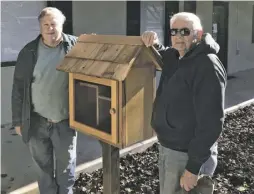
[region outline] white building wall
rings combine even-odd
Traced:
[[[1,34],[2,38],[1,47],[1,61],[15,61],[18,54],[21,49],[25,44],[33,39],[38,35],[39,29],[39,25],[37,17],[41,10],[45,7],[46,3],[45,1],[1,1]]]
[[[197,1],[196,4],[196,13],[201,19],[201,23],[202,21],[204,31],[207,32],[212,33],[212,29],[213,9],[213,2],[211,1]]]
[[[127,10],[125,1],[104,1],[106,2],[100,1],[101,2],[95,1],[73,1],[73,29],[74,35],[80,36],[80,34],[89,33],[105,34],[120,35],[126,35],[126,26],[127,20],[126,22],[127,13],[126,15]]]
[[[140,12],[141,18],[141,26],[140,30],[141,34],[145,31],[153,31],[157,33],[160,41],[162,43],[164,43],[164,39],[165,21],[165,2],[163,1],[141,1],[141,14]]]
[[[252,29],[253,13],[253,9],[254,1],[232,1],[229,2],[228,35],[228,74],[232,74],[237,72],[246,70],[254,68],[254,43],[252,43]],[[201,18],[205,31],[211,33],[212,31],[213,1],[197,1],[197,15]]]
[[[46,1],[1,1],[1,62],[12,61],[16,61],[19,52],[25,44],[32,40],[38,35],[39,31],[39,27],[37,18],[39,13],[46,5]],[[1,67],[1,124],[6,124],[11,122],[11,94],[13,79],[14,67]]]
[[[228,46],[228,73],[231,74],[236,72],[254,68],[254,43],[252,43],[252,21],[254,20],[253,15],[253,9],[254,1],[244,2],[231,1],[229,4],[229,13]],[[239,53],[236,51],[239,50]]]

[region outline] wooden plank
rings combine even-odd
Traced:
[[[68,70],[73,73],[78,73],[82,74],[83,73],[85,74],[87,72],[87,68],[88,69],[92,66],[94,61],[93,60],[79,59],[79,63],[75,63],[75,65],[73,65],[71,69]]]
[[[135,62],[135,68],[147,68],[150,64],[150,66],[154,66],[154,65],[152,61],[147,57],[147,53],[146,52],[148,51],[142,50],[139,56]],[[153,97],[153,103],[156,95],[156,71],[152,68],[153,73],[150,74],[153,75],[153,88],[154,92]],[[152,136],[156,136],[156,135],[155,131],[151,128],[152,132]],[[145,137],[147,136],[146,134],[145,134],[142,135]],[[149,113],[149,111],[144,111],[147,113]],[[157,68],[158,70],[158,66],[155,66]],[[146,133],[146,131],[142,131],[145,133]],[[148,138],[150,135],[148,134]]]
[[[131,90],[130,92],[130,85],[129,87],[127,82],[127,93],[131,95],[131,97],[127,103],[126,108],[126,126],[127,124],[126,131],[126,140],[127,146],[128,146],[137,142],[144,139],[143,137],[144,123],[144,105],[143,101],[145,97],[144,94],[144,89],[143,87],[138,89],[139,90],[134,93],[133,94]],[[131,70],[130,74],[130,76],[132,72]],[[137,79],[134,80],[137,81]]]
[[[145,90],[144,97],[145,95],[144,104],[144,127],[145,125],[143,132],[143,138],[146,140],[154,136],[154,131],[151,125],[151,121],[152,115],[154,98],[156,93],[156,85],[154,85],[154,81],[156,78],[156,73],[155,75],[156,69],[156,67],[152,66],[151,66],[149,70],[151,71],[147,71],[147,75],[143,75],[149,77],[147,81],[145,83]]]
[[[85,75],[81,74],[73,73],[73,78],[76,79],[85,81],[93,83],[101,84],[102,85],[111,86],[111,80],[107,79],[99,78]]]
[[[96,138],[101,139],[104,141],[105,139],[108,143],[109,142],[114,145],[118,143],[117,142],[113,142],[112,140],[112,136],[110,134],[103,132],[91,127],[86,125],[82,123],[80,123],[76,121],[73,118],[73,121],[71,123],[71,127],[81,132],[92,136]]]
[[[105,71],[102,75],[102,77],[110,79],[114,79],[114,75],[117,70],[117,68],[121,65],[117,63],[111,63],[111,64]]]
[[[82,72],[84,72],[86,74],[98,77],[102,77],[102,76],[104,73],[112,63],[110,62],[103,62],[99,61],[95,61],[88,67],[90,68],[84,68]]]
[[[104,80],[109,79],[115,80],[117,81],[121,81],[125,79],[130,69],[131,68],[129,64],[119,64],[110,62],[106,62],[90,60],[86,60],[82,59],[78,60],[74,59],[70,59],[72,60],[69,60],[72,64],[65,67],[61,67],[62,72],[63,71],[68,71],[66,72],[82,75],[86,75],[86,76],[103,78]]]
[[[125,49],[123,49],[123,50],[115,61],[115,62],[120,61],[124,61],[124,60],[128,61],[128,63],[115,65],[116,64],[112,64],[112,67],[109,67],[105,73],[103,75],[115,80],[122,81],[125,79],[129,72],[132,66],[138,57],[141,51],[141,48],[139,47],[130,47],[130,46]],[[127,49],[131,49],[131,52],[127,52],[130,51],[130,50]],[[132,53],[131,55],[129,54]]]
[[[120,54],[121,53],[122,53],[125,47],[125,45],[120,45],[108,44],[104,44],[103,46],[95,57],[95,60],[106,61],[110,61],[120,63],[125,63],[129,62],[125,60],[119,61],[115,61],[115,60]]]
[[[118,112],[119,114],[118,105],[118,82],[112,80],[111,83],[111,109],[114,110],[112,114],[111,112],[111,129],[112,141],[113,143],[117,143],[119,142],[118,135],[119,130],[118,125]]]
[[[84,61],[81,68],[80,66],[80,69],[76,68],[71,69],[72,72],[83,74],[88,75],[92,75],[89,73],[94,67],[94,62],[96,61],[92,60],[84,60]]]
[[[131,68],[129,64],[123,64],[115,63],[111,63],[110,67],[109,65],[108,67],[104,72],[101,77],[110,79],[114,80],[123,81],[126,77],[130,69]]]
[[[66,54],[66,57],[74,57],[88,59],[95,59],[96,56],[100,53],[100,49],[105,45],[103,44],[91,43],[87,43],[77,42],[73,48]]]
[[[125,117],[126,123],[125,122],[126,128],[126,142],[125,147],[133,144],[147,139],[153,136],[152,129],[150,123],[152,111],[154,93],[154,87],[153,78],[155,69],[153,65],[149,65],[145,68],[135,68],[136,64],[131,70],[126,79],[126,119]]]
[[[111,77],[111,79],[122,81],[125,79],[128,74],[128,72],[129,72],[131,68],[129,64],[118,64],[117,70],[116,71]]]
[[[120,152],[119,148],[117,148],[108,144],[101,142],[102,150],[103,170],[103,193],[106,194],[120,194]]]
[[[122,92],[123,90],[122,95],[123,93],[122,104],[123,108],[122,109],[122,128],[123,126],[122,132],[123,136],[122,137],[123,147],[126,147],[127,143],[126,141],[127,137],[126,139],[127,133],[127,110],[126,112],[127,104],[127,96],[126,85],[126,81],[127,80],[123,81],[122,88]]]
[[[125,45],[123,49],[121,49],[121,51],[119,55],[118,54],[116,58],[115,58],[113,62],[118,63],[129,63],[137,57],[140,52],[142,48],[142,47],[130,45]]]
[[[135,68],[147,68],[148,66],[152,66],[154,65],[152,61],[149,61],[149,59],[145,50],[142,50],[134,62],[135,64]]]
[[[84,43],[80,42],[82,43],[77,43],[73,48],[66,56],[66,58],[72,58],[85,59],[101,61],[109,62],[122,63],[128,63],[133,59],[131,58],[135,57],[140,50],[141,48],[138,46],[128,45],[124,45],[104,44],[88,43]]]
[[[121,81],[122,82],[118,82],[118,103],[119,101],[118,106],[118,142],[123,146],[124,146],[124,142],[122,141],[125,141],[123,137],[126,135],[124,135],[123,126],[123,82]]]
[[[157,70],[161,71],[162,69],[163,64],[162,59],[160,55],[156,50],[154,47],[149,47],[151,48],[146,48],[144,49],[146,53],[149,57],[150,59],[156,67]]]
[[[78,42],[71,50],[66,56],[66,58],[73,58],[86,59],[102,61],[114,62],[120,53],[122,53],[127,48],[129,48],[124,45],[105,44],[89,43]],[[127,55],[124,53],[120,55],[125,57],[121,57],[121,61],[115,61],[118,63],[128,63],[130,59],[129,55]],[[132,53],[134,53],[135,55],[136,49],[139,47],[135,46],[129,46],[130,48],[126,51]]]
[[[80,60],[76,59],[70,58],[65,58],[56,68],[57,70],[67,72],[71,72],[71,70],[75,64]]]
[[[117,35],[89,35],[83,34],[79,36],[78,41],[79,42],[92,43],[109,44],[114,44],[131,45],[144,45],[143,40],[142,42],[141,36],[135,36]]]

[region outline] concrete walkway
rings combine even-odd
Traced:
[[[14,130],[7,128],[2,128],[1,133],[1,172],[2,176],[1,181],[1,194],[5,192],[8,193],[16,189],[24,186],[36,181],[36,176],[32,160],[26,146],[22,142],[20,137],[15,134]],[[254,69],[252,69],[247,71],[239,72],[233,75],[231,79],[229,79],[226,91],[226,95],[225,108],[227,108],[248,100],[254,98]],[[97,140],[95,139],[79,133],[78,138],[78,149],[77,147],[78,155],[77,162],[79,166],[79,164],[87,162],[97,158],[101,156],[101,149],[99,144]]]

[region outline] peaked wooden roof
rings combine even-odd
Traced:
[[[142,49],[146,49],[148,51],[147,53],[151,60],[158,69],[160,69],[160,67],[157,56],[153,53],[151,48],[147,48],[142,41],[140,36],[133,36],[111,35],[84,35],[79,36],[78,41],[57,68],[57,70],[72,73],[78,73],[98,77],[116,80],[121,81],[125,79],[132,65]]]

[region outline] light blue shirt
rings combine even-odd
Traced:
[[[65,53],[64,48],[62,43],[57,46],[58,47],[52,48],[47,46],[40,40],[38,48],[38,57],[37,62],[35,66],[34,73],[34,81],[32,84],[32,101],[34,106],[34,110],[42,116],[49,119],[56,121],[60,121],[69,118],[68,89],[68,73],[63,72],[56,70],[56,66],[64,59]]]

